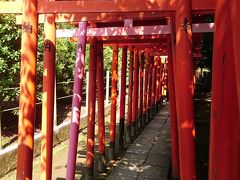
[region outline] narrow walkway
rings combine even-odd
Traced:
[[[171,151],[170,130],[169,105],[163,107],[163,109],[157,113],[154,118],[141,133],[132,145],[131,144],[123,157],[116,166],[110,174],[107,179],[112,180],[125,179],[123,180],[138,179],[146,179],[167,180],[168,178],[170,164],[171,158]]]

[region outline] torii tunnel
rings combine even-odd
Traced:
[[[210,125],[209,172],[208,179],[213,180],[239,179],[240,161],[240,53],[240,15],[238,11],[240,7],[240,0],[138,0],[95,0],[71,1],[18,0],[14,1],[0,2],[0,14],[18,14],[17,21],[22,27],[19,121],[18,138],[17,179],[32,179],[36,90],[36,75],[38,23],[44,23],[45,38],[44,43],[43,100],[42,124],[41,173],[41,179],[52,179],[53,123],[55,62],[56,37],[77,37],[77,46],[72,105],[72,114],[69,137],[68,157],[66,179],[74,179],[75,174],[78,138],[80,120],[86,44],[90,42],[89,82],[88,103],[87,146],[86,155],[87,179],[93,179],[95,120],[95,114],[96,88],[97,92],[99,139],[99,151],[102,157],[100,161],[104,169],[105,145],[105,126],[104,119],[103,60],[103,46],[112,46],[113,52],[112,62],[111,99],[109,159],[115,159],[115,148],[116,138],[119,138],[120,147],[127,143],[124,138],[125,133],[128,141],[135,138],[148,121],[149,114],[153,113],[157,106],[161,106],[162,96],[162,86],[166,86],[169,93],[172,155],[171,172],[172,179],[196,179],[194,109],[194,67],[193,58],[199,47],[202,32],[214,32],[212,83],[211,120]],[[122,47],[122,60],[120,106],[120,130],[119,137],[116,137],[116,121],[118,68],[118,49]],[[74,30],[56,30],[56,24],[61,22],[78,24],[78,28]],[[128,109],[125,113],[126,79],[126,71],[129,67]],[[214,23],[203,23],[204,15],[214,15]],[[129,65],[127,65],[127,54],[128,50],[130,54]],[[163,68],[167,66],[167,73],[163,73]],[[160,56],[167,56],[162,60]]]

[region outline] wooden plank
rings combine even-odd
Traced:
[[[55,1],[43,2],[39,2],[38,11],[40,13],[66,13],[89,12],[101,12],[101,13],[105,12],[107,13],[112,12],[110,13],[117,12],[135,12],[168,11],[175,11],[175,0],[156,0],[152,2],[150,1],[142,0],[138,0],[136,4],[136,0],[130,0],[126,1],[122,0],[116,0],[114,1],[100,1],[102,2],[96,1]],[[214,10],[215,8],[215,1],[213,0],[192,0],[192,10],[202,11],[207,10]]]
[[[175,0],[156,0],[152,2],[151,1],[141,0],[135,1],[137,0],[130,0],[126,1],[122,0],[117,0],[113,1],[57,1],[38,1],[38,13],[40,14],[53,13],[57,13],[61,14],[66,13],[109,13],[144,12],[153,12],[155,11],[160,12],[164,12],[175,11],[176,7],[175,6]],[[192,0],[192,10],[201,12],[202,11],[208,11],[213,12],[215,8],[215,0]],[[22,6],[20,0],[15,2],[0,2],[0,14],[4,13],[8,13],[21,14],[22,12]],[[99,16],[95,19],[100,18]]]
[[[156,26],[146,26],[126,27],[111,27],[97,28],[93,28],[89,27],[87,31],[87,36],[90,37],[103,37],[103,39],[108,37],[130,36],[137,36],[158,35],[162,35],[171,34],[171,31],[169,25],[160,25]],[[213,32],[214,30],[214,23],[197,23],[199,24],[194,24],[192,25],[193,33]],[[70,37],[76,37],[77,35],[77,29],[58,29],[56,33],[57,38]]]
[[[137,12],[142,11],[140,12],[153,11],[174,11],[175,3],[175,1],[171,1],[169,0],[167,1],[159,0],[153,4],[144,0],[138,0],[136,4],[136,0],[130,0],[126,1],[120,0],[116,0],[114,1],[100,1],[102,2],[96,1],[57,1],[39,2],[38,11],[40,13],[75,13],[82,12],[80,13],[89,12],[111,13],[118,12]]]
[[[166,34],[170,34],[170,27],[167,25],[162,25],[160,26],[140,26],[129,28],[131,27],[116,27],[96,28],[88,28],[87,32],[87,36],[90,37],[97,36],[106,36],[104,37],[111,36],[124,36],[143,35],[153,35]],[[77,35],[77,29],[71,29],[73,30],[67,29],[58,29],[56,35],[58,37],[76,37]]]
[[[158,19],[162,17],[170,17],[171,13],[172,12],[131,12],[125,13],[126,12],[122,13],[73,13],[64,13],[60,14],[60,13],[55,14],[55,22],[58,23],[76,22],[85,21],[91,21],[104,22],[119,21],[123,21],[126,19],[140,20],[153,19]],[[16,24],[21,24],[22,22],[22,17],[21,15],[17,15],[16,18]],[[44,21],[44,14],[39,14],[39,23],[43,23]]]

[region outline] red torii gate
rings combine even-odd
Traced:
[[[192,63],[192,40],[191,17],[192,13],[200,14],[209,13],[214,13],[215,5],[214,1],[206,0],[202,1],[194,0],[164,1],[160,0],[152,1],[138,1],[137,4],[134,0],[126,2],[121,0],[115,1],[101,1],[101,7],[98,1],[38,1],[32,0],[30,1],[0,2],[0,13],[9,13],[22,14],[23,23],[21,67],[21,85],[19,122],[18,179],[24,179],[31,178],[32,167],[33,137],[33,125],[34,119],[36,87],[35,83],[36,73],[36,56],[37,34],[37,14],[49,14],[54,13],[57,15],[48,15],[46,19],[46,28],[48,27],[47,23],[53,26],[60,19],[66,22],[72,21],[76,21],[76,17],[86,20],[106,20],[111,21],[112,17],[119,19],[130,16],[144,19],[144,17],[148,17],[171,16],[173,29],[171,39],[174,63],[174,71],[170,70],[174,75],[175,79],[170,81],[175,83],[176,99],[176,106],[178,125],[179,148],[180,158],[180,171],[181,179],[195,179],[195,173],[193,104]],[[210,157],[210,168],[209,179],[229,177],[238,178],[237,168],[239,169],[238,153],[239,147],[238,133],[239,121],[240,84],[239,61],[239,56],[238,47],[240,46],[238,33],[240,29],[238,21],[239,17],[237,11],[240,7],[240,3],[236,0],[229,2],[225,0],[217,1],[216,12],[216,27],[214,51],[214,59],[213,66],[216,66],[213,72],[213,103],[212,111]],[[46,35],[45,52],[45,57],[54,55],[55,35],[49,35],[49,39]],[[222,143],[217,140],[222,139],[224,143],[229,143],[229,138],[222,135],[219,131],[224,127],[228,135],[231,135],[231,131],[235,133],[234,139],[231,139],[232,149],[224,148],[220,152],[218,146]],[[226,85],[236,86],[234,93],[231,93],[230,101],[227,100],[227,90],[224,90],[224,95],[219,89],[228,87]],[[53,64],[46,65],[45,68],[47,74],[46,80],[53,83],[53,77],[47,72],[54,72],[54,68]],[[233,100],[236,106],[233,109],[229,106],[224,108],[225,112],[218,109],[222,103],[232,104]],[[225,71],[231,74],[223,73],[219,59],[227,62]],[[231,158],[226,158],[222,163],[216,159],[231,152]],[[84,45],[79,49],[80,60],[83,64],[84,54]],[[51,124],[51,111],[48,111],[49,120],[47,124],[48,132],[52,129]],[[219,84],[218,81],[222,77],[226,77],[230,84]],[[234,121],[230,122],[231,126],[226,126],[229,113],[232,114]],[[228,22],[227,17],[231,20],[228,31],[224,31],[223,26]],[[174,11],[176,15],[176,43],[174,37],[175,28],[174,21]],[[177,165],[173,169],[173,176],[178,178]],[[228,46],[224,47],[222,53],[218,47],[223,47],[224,41],[228,42]],[[233,38],[223,39],[229,31]],[[49,104],[48,109],[52,104],[52,100],[48,97],[46,100]],[[48,96],[52,89],[47,86],[46,92]],[[51,140],[46,140],[47,145],[51,148]],[[181,77],[182,82],[180,84],[175,77]],[[215,119],[221,117],[222,113],[221,124]],[[234,169],[228,165],[234,161]],[[79,77],[81,82],[83,72],[82,69]],[[222,95],[226,99],[220,101]],[[175,114],[174,113],[171,106],[171,115]],[[173,116],[171,121],[176,122]],[[121,17],[116,18],[120,13]],[[167,47],[171,47],[170,42]]]

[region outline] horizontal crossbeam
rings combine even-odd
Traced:
[[[128,36],[157,35],[162,35],[171,34],[171,29],[169,25],[160,25],[156,26],[146,26],[126,27],[111,27],[97,28],[93,28],[89,27],[87,30],[87,36],[92,37],[113,37],[124,36]],[[193,32],[194,33],[214,32],[214,23],[200,23],[198,24],[192,24]],[[60,38],[67,37],[77,37],[78,29],[58,29],[56,33],[56,36]]]
[[[87,36],[93,37],[96,36],[94,37],[106,36],[104,37],[111,36],[125,36],[144,35],[154,35],[165,34],[169,34],[171,33],[170,28],[168,25],[163,25],[159,26],[147,26],[127,27],[116,27],[96,28],[88,28],[87,32]],[[77,37],[78,29],[58,29],[56,33],[56,36],[59,37]]]
[[[98,1],[95,0],[91,1],[39,1],[38,4],[37,11],[39,14],[54,13],[116,13],[139,12],[145,12],[160,11],[162,12],[175,11],[175,0],[154,0],[150,1],[144,0],[127,0]],[[22,1],[17,1],[15,2],[0,2],[0,14],[4,13],[21,14],[22,12]],[[215,0],[192,0],[192,11],[214,11],[215,7]]]
[[[58,23],[78,22],[83,21],[107,22],[114,21],[124,21],[125,19],[142,20],[154,19],[158,19],[162,17],[170,17],[172,14],[172,12],[130,12],[126,13],[76,13],[72,14],[72,13],[55,14],[55,22]],[[22,15],[17,15],[16,18],[16,24],[22,24]],[[44,14],[39,14],[39,18],[38,23],[44,23]]]

